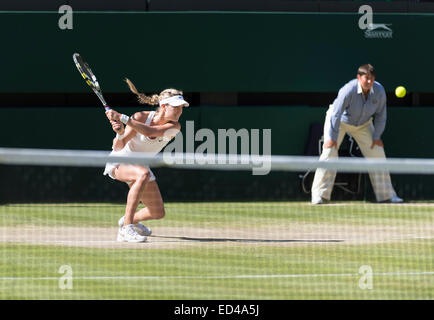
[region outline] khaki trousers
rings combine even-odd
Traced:
[[[374,129],[372,118],[367,122],[360,126],[354,126],[341,122],[337,142],[338,148],[324,148],[320,157],[320,161],[325,161],[338,157],[338,150],[346,133],[349,133],[356,141],[364,157],[369,158],[386,158],[384,148],[377,146],[371,149],[373,140],[372,136]],[[336,175],[336,171],[327,170],[322,168],[318,168],[315,173],[312,188],[312,199],[318,199],[321,197],[326,200],[330,200],[333,187]],[[386,172],[370,172],[369,176],[378,202],[389,200],[396,195],[391,182],[390,174]],[[332,111],[332,104],[327,111],[324,129],[324,141],[330,140],[329,134],[330,122],[330,118]]]

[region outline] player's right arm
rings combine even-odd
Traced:
[[[112,148],[114,151],[118,151],[123,149],[129,140],[133,138],[136,133],[131,127],[127,126],[126,125],[126,129],[123,124],[117,121],[111,120],[110,122],[112,125],[113,130],[117,133],[116,137],[114,138]]]

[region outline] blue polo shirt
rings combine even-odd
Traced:
[[[385,127],[387,115],[386,110],[386,94],[383,86],[379,83],[375,81],[373,86],[370,91],[366,99],[357,78],[350,81],[339,90],[337,98],[334,100],[333,104],[332,113],[330,118],[331,124],[329,134],[331,140],[336,141],[338,136],[340,124],[341,121],[347,124],[355,126],[359,126],[369,121],[372,116],[374,119],[373,123],[375,129],[373,135],[374,140],[380,139]]]

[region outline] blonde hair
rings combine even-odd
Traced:
[[[152,96],[148,96],[142,93],[138,92],[138,91],[134,85],[130,80],[126,78],[125,80],[129,87],[132,92],[137,95],[138,101],[139,103],[144,104],[155,105],[159,105],[159,102],[164,99],[177,95],[182,95],[183,93],[182,91],[175,89],[171,88],[163,90],[159,95],[157,94],[153,94]]]

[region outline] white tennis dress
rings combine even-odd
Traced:
[[[171,139],[168,137],[159,137],[152,139],[137,132],[135,136],[127,142],[123,149],[116,151],[112,151],[109,155],[133,155],[136,153],[138,154],[143,152],[155,155],[159,153],[169,142]],[[105,168],[104,175],[109,175],[113,179],[115,179],[113,175],[113,169],[117,167],[121,163],[107,163]],[[149,114],[145,124],[149,126],[152,120],[155,115],[155,111],[149,112]],[[155,181],[156,178],[148,166],[144,166],[150,170],[150,177],[149,181]]]

